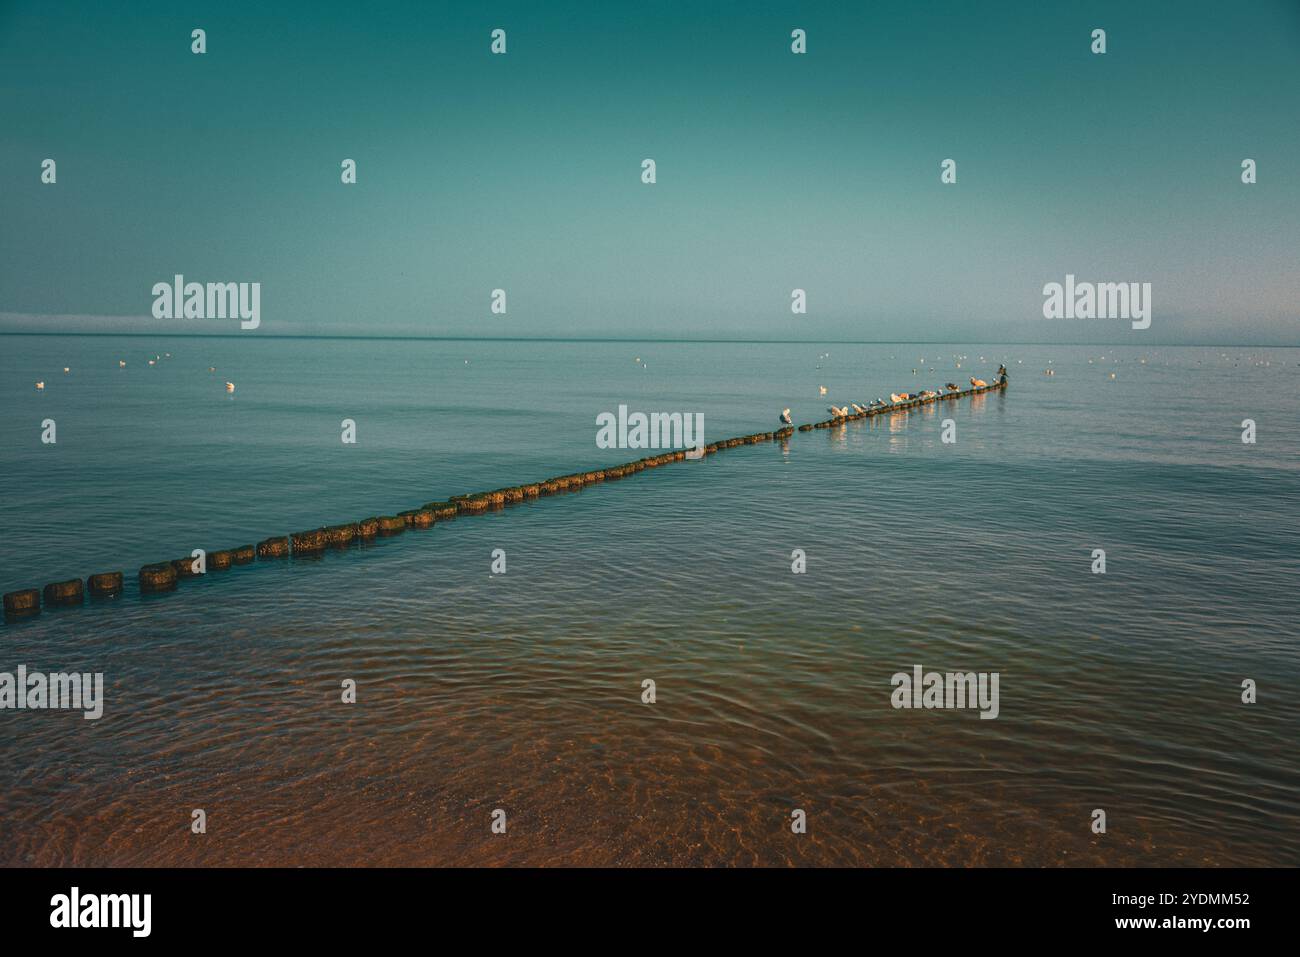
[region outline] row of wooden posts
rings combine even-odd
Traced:
[[[393,515],[375,517],[265,539],[259,543],[210,552],[204,556],[205,570],[195,572],[195,558],[189,557],[145,565],[138,572],[139,591],[146,594],[174,591],[181,580],[263,560],[320,554],[330,548],[343,549],[375,538],[401,534],[409,528],[424,529],[458,516],[478,514],[535,498],[580,489],[586,485],[615,480],[687,458],[688,450],[673,450],[635,460],[626,464],[556,477],[543,481],[453,497]],[[41,607],[62,607],[82,605],[88,593],[91,599],[117,598],[124,592],[124,574],[119,570],[44,585],[44,589],[23,588],[3,595],[4,618],[8,621],[40,613]],[[1005,381],[984,387],[944,393],[871,408],[863,412],[798,426],[799,431],[833,427],[849,421],[1005,388]],[[739,446],[788,438],[796,430],[792,427],[725,439],[704,446],[703,455]]]

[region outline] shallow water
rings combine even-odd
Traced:
[[[1296,706],[1300,473],[1300,350],[1083,347],[0,337],[0,587],[5,591],[159,560],[416,506],[426,501],[629,460],[646,453],[595,448],[595,415],[618,408],[704,413],[706,440],[771,428],[786,404],[798,423],[825,418],[825,406],[1011,369],[1010,389],[744,448],[309,560],[262,562],[185,583],[172,595],[91,604],[0,627],[1,669],[104,671],[107,702],[98,722],[72,712],[0,711],[0,864],[1295,864],[1300,856]],[[892,709],[890,676],[919,664],[929,671],[998,671],[1001,715]],[[192,808],[208,812],[208,834],[188,833]],[[339,442],[341,419],[357,420],[357,446]],[[358,703],[339,703],[342,679],[358,681]],[[791,809],[808,812],[808,834],[790,833]],[[58,444],[40,444],[42,419],[56,419]],[[1258,681],[1259,703],[1241,704],[1242,679]],[[1245,417],[1258,421],[1258,445],[1240,442]],[[1107,575],[1089,573],[1096,547],[1107,549]],[[492,809],[507,810],[507,834],[490,832]],[[1107,810],[1107,834],[1090,832],[1092,809]],[[488,573],[495,548],[508,554],[506,575]],[[807,574],[791,574],[792,549],[807,551]],[[958,443],[940,443],[941,420],[952,417]],[[657,682],[656,704],[640,702],[644,678]]]

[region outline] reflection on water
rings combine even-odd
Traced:
[[[181,595],[123,598],[4,627],[1,668],[103,670],[106,715],[96,723],[66,712],[0,712],[0,862],[7,864],[1029,864],[1294,864],[1300,847],[1294,748],[1300,710],[1284,690],[1296,683],[1297,353],[1256,375],[1237,369],[1232,403],[1207,393],[1194,409],[1162,387],[1207,355],[1171,349],[1101,390],[1088,377],[1088,350],[1053,350],[1055,377],[1020,375],[1009,392],[807,433],[442,525],[310,562],[262,562],[182,585]],[[339,405],[372,404],[358,423],[380,446],[341,466],[302,437],[318,428],[311,402],[289,401],[297,388],[328,404],[312,382],[348,382],[347,352],[280,357],[284,385],[257,387],[260,366],[242,370],[258,405],[240,433],[206,421],[200,436],[144,430],[127,403],[100,410],[103,473],[63,472],[7,451],[0,571],[6,589],[66,569],[78,541],[148,561],[188,550],[185,476],[218,478],[200,515],[222,545],[335,519],[501,484],[518,456],[535,479],[599,460],[586,411],[533,438],[506,419],[487,432],[472,426],[503,381],[528,379],[539,408],[594,404],[624,388],[618,345],[568,346],[544,372],[512,345],[477,346],[476,365],[502,366],[459,397],[464,411],[418,412],[425,366],[454,345],[440,344],[417,364],[389,363],[388,406],[372,381]],[[638,346],[673,384],[659,405],[685,408],[678,389],[697,388],[714,436],[756,429],[743,412],[781,390],[789,349],[755,350],[720,380],[718,346]],[[1000,672],[1001,715],[892,709],[890,675],[913,668]],[[1234,431],[1244,409],[1260,409],[1270,442],[1244,451]],[[473,448],[403,436],[429,416]],[[98,495],[141,500],[128,527]],[[170,461],[168,447],[201,442],[190,463]],[[1108,574],[1089,574],[1092,548],[1108,549]],[[1240,703],[1244,677],[1260,682],[1258,705]],[[488,574],[494,548],[508,552],[508,574]],[[958,421],[956,446],[939,442],[942,418]],[[192,809],[207,811],[208,834],[189,833]],[[792,809],[808,812],[808,834],[790,833]],[[1090,832],[1092,809],[1107,810],[1108,834]],[[508,813],[507,835],[490,833],[494,808]],[[357,681],[357,704],[340,702],[342,680]],[[792,549],[807,553],[807,574],[791,574]],[[93,413],[68,408],[71,436]],[[864,346],[858,370],[887,364]],[[641,703],[643,679],[656,681],[657,702]],[[859,393],[893,384],[876,371]],[[1046,362],[1021,347],[1010,358]]]

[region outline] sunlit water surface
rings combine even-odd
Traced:
[[[108,688],[101,721],[57,711],[0,711],[0,863],[12,865],[829,864],[882,865],[1295,864],[1300,856],[1297,545],[1300,529],[1300,350],[1099,347],[459,342],[4,337],[0,339],[0,587],[5,591],[109,569],[128,572],[124,597],[0,627],[0,669],[103,671]],[[595,415],[617,409],[703,412],[707,440],[771,428],[785,405],[800,423],[825,418],[825,406],[992,373],[1001,360],[1012,370],[1009,391],[742,448],[310,560],[265,561],[182,584],[178,594],[141,598],[133,582],[140,564],[399,510],[437,499],[630,460],[646,453],[597,449]],[[999,672],[1001,715],[892,709],[890,676],[919,664],[928,670]],[[340,442],[342,419],[357,421],[357,445]],[[207,834],[190,833],[192,809],[207,811]],[[507,574],[490,575],[492,550],[507,552]],[[794,808],[808,812],[808,834],[790,832]],[[1091,574],[1093,548],[1106,549],[1107,574]],[[45,418],[57,421],[57,445],[39,442]],[[342,680],[357,681],[357,704],[340,703]],[[1241,703],[1245,678],[1259,683],[1258,704]],[[1257,421],[1258,444],[1240,441],[1244,418]],[[791,573],[792,550],[806,551],[807,574]],[[507,834],[490,831],[495,808],[507,811]],[[942,419],[952,417],[958,442],[940,442]],[[1108,814],[1104,836],[1090,830],[1095,808]],[[641,703],[644,679],[656,681],[657,703]]]

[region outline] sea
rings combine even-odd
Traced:
[[[0,592],[121,569],[123,595],[0,625],[0,671],[102,673],[103,717],[89,721],[76,709],[0,709],[0,865],[307,866],[894,866],[1295,865],[1300,862],[1300,550],[1300,349],[974,344],[312,339],[231,337],[0,336]],[[597,417],[619,410],[703,415],[705,442],[776,428],[787,406],[796,424],[827,419],[827,407],[993,376],[1006,364],[1008,389],[740,447],[312,558],[265,560],[185,581],[171,594],[140,595],[139,566],[639,458],[653,451],[599,447]],[[895,707],[895,675],[924,672],[998,674],[999,709]]]

